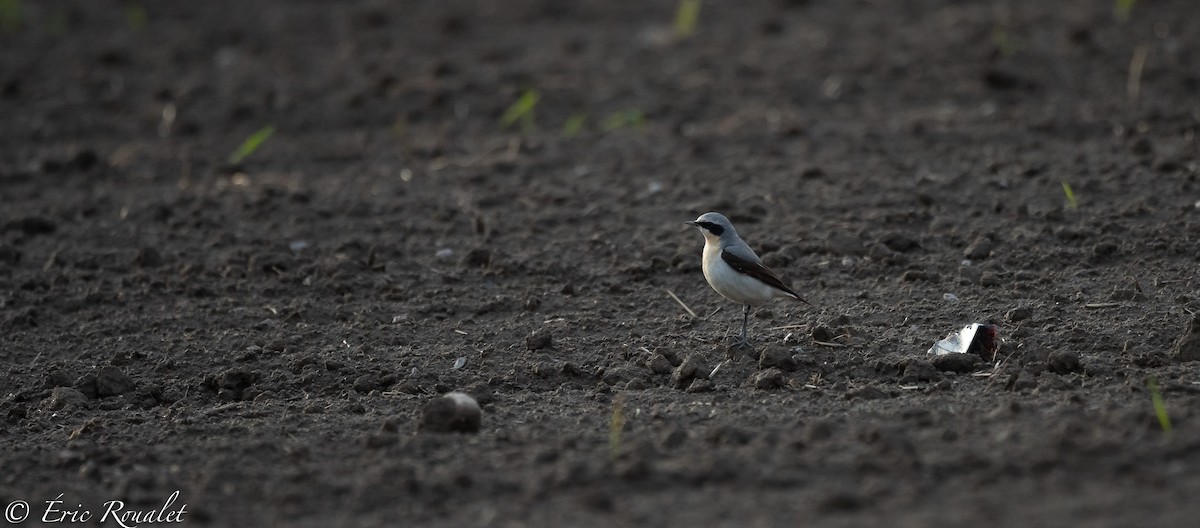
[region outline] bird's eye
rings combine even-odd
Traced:
[[[723,227],[713,222],[703,221],[696,224],[715,235],[720,236],[723,232]]]

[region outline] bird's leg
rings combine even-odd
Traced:
[[[750,304],[743,305],[743,325],[740,339],[737,344],[737,348],[750,348],[750,343],[747,336],[748,317],[751,309]]]

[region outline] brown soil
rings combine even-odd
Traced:
[[[674,2],[508,0],[501,2],[261,2],[27,2],[0,36],[0,350],[9,371],[0,382],[0,499],[28,501],[36,520],[59,493],[66,507],[101,513],[106,500],[155,509],[176,489],[193,526],[469,526],[474,525],[1191,526],[1200,512],[1200,370],[1197,352],[1173,351],[1199,306],[1200,21],[1193,1],[1139,2],[1123,23],[1108,2],[704,2],[692,37],[673,36]],[[710,209],[725,212],[770,265],[816,306],[777,301],[750,319],[757,351],[698,381],[724,359],[741,311],[712,292],[699,271],[701,236],[682,222]],[[478,433],[419,432],[421,406],[451,389],[474,394],[484,409]],[[925,349],[965,323],[998,322],[1000,353],[982,362],[931,360]],[[226,159],[245,138],[270,123],[277,131],[240,163]],[[528,89],[540,96],[528,117],[505,129],[501,116]],[[1155,379],[1174,430],[1165,434],[1151,402]],[[700,316],[688,316],[668,290]]]

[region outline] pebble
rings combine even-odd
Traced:
[[[419,426],[420,431],[433,432],[445,432],[476,433],[481,429],[482,412],[476,400],[467,394],[460,392],[452,392],[436,398],[429,402],[422,408]]]

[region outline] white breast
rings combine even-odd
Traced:
[[[738,303],[756,305],[764,303],[775,297],[784,295],[782,292],[756,279],[738,272],[728,265],[721,257],[718,245],[706,242],[703,255],[702,266],[704,276],[712,288],[725,298]]]

